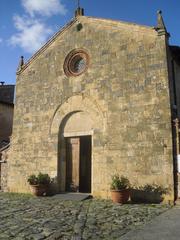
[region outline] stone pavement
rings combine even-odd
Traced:
[[[93,197],[89,194],[83,193],[60,193],[62,194],[57,194],[51,198],[56,198],[56,199],[58,198],[60,200],[64,200],[77,201],[81,201],[92,198]]]
[[[52,240],[58,239],[67,240],[83,240],[90,239],[97,240],[102,239],[106,240],[121,239],[122,236],[150,221],[162,213],[167,211],[170,207],[163,205],[153,205],[145,204],[147,205],[128,204],[124,205],[114,204],[111,201],[94,199],[89,199],[85,201],[66,201],[56,197],[43,197],[37,198],[30,195],[0,193],[0,240],[8,240],[12,239],[19,240],[39,240],[43,239]],[[141,238],[137,240],[143,240]]]
[[[124,236],[119,239],[122,240],[180,240],[180,207],[178,206],[177,206],[154,219],[151,223],[149,223],[140,229],[137,229],[132,231],[128,233]]]

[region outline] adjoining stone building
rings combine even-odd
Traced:
[[[0,89],[0,189],[4,189],[7,187],[3,187],[6,185],[7,177],[7,172],[6,155],[7,149],[9,148],[10,138],[12,134],[13,116],[14,106],[13,101],[14,103],[14,90],[15,86],[13,85],[4,85],[4,82],[1,82]]]
[[[109,197],[109,185],[112,174],[117,173],[127,176],[132,184],[140,185],[154,183],[170,188],[166,200],[173,201],[177,192],[178,181],[176,173],[176,152],[177,148],[176,129],[173,124],[173,120],[180,117],[180,99],[178,90],[180,78],[179,63],[180,49],[176,47],[171,47],[168,42],[169,35],[166,29],[160,11],[158,15],[158,26],[150,27],[124,22],[84,16],[83,9],[78,8],[74,19],[52,37],[28,62],[24,63],[22,58],[17,74],[17,84],[12,146],[9,153],[8,168],[8,190],[15,192],[29,192],[30,188],[27,182],[27,177],[31,174],[41,172],[47,173],[54,178],[57,184],[57,191],[72,191],[89,192],[94,196]]]
[[[10,141],[10,137],[12,133],[13,116],[14,100],[14,92],[15,86],[13,85],[5,85],[4,82],[1,82],[0,89],[0,149],[7,143]]]

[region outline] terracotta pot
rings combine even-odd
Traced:
[[[48,192],[49,186],[50,185],[39,184],[37,185],[31,185],[32,191],[32,193],[36,196],[46,196]]]
[[[130,195],[130,191],[129,189],[126,189],[122,190],[111,190],[112,201],[115,203],[119,203],[124,204],[122,203],[127,203],[128,200]]]

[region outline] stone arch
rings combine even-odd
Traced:
[[[100,138],[104,133],[106,121],[102,110],[100,106],[96,102],[89,98],[85,97],[81,95],[71,97],[65,102],[57,108],[53,117],[50,129],[50,134],[54,139],[58,139],[57,146],[58,144],[57,163],[57,177],[59,184],[59,190],[64,192],[65,188],[65,183],[66,161],[66,150],[65,137],[71,136],[81,136],[90,135],[94,138]],[[83,120],[87,124],[78,125],[74,123],[77,122],[78,118]],[[72,129],[73,123],[76,128]],[[92,154],[92,163],[93,161],[93,152]]]
[[[77,95],[69,98],[69,99],[59,106],[57,108],[52,119],[50,127],[50,135],[59,134],[59,128],[63,120],[72,114],[78,112],[86,112],[92,119],[95,124],[96,122],[96,129],[98,129],[102,131],[104,131],[106,123],[105,118],[105,117],[101,108],[97,103],[97,102],[92,99],[88,97],[84,97],[83,95]]]

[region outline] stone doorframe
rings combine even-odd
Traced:
[[[71,97],[65,102],[58,107],[55,112],[51,123],[50,130],[50,134],[51,138],[53,138],[56,143],[58,147],[57,162],[57,176],[59,188],[59,191],[65,191],[65,183],[66,161],[66,156],[65,137],[74,135],[72,136],[92,135],[92,184],[91,182],[92,188],[93,193],[93,167],[95,159],[94,158],[94,152],[96,148],[93,141],[97,138],[103,138],[105,133],[106,125],[106,119],[105,115],[102,110],[98,103],[92,99],[88,97],[84,97],[84,95],[77,95]],[[68,121],[73,115],[81,112],[87,114],[92,121],[92,129],[87,131],[80,132],[66,133],[64,135],[64,129]]]

